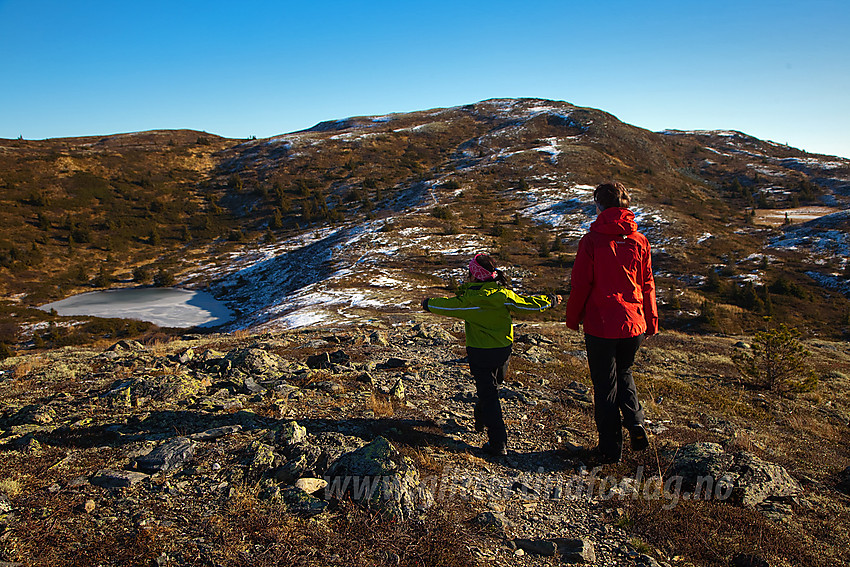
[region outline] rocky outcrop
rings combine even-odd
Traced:
[[[709,495],[722,500],[728,499],[747,507],[755,507],[770,499],[790,497],[802,493],[802,486],[784,468],[776,464],[764,461],[752,454],[744,451],[732,453],[726,452],[720,444],[701,442],[684,446],[675,453],[672,462],[672,473],[682,477],[684,487],[702,492],[702,498]]]
[[[398,452],[388,440],[383,437],[378,437],[368,445],[339,457],[328,470],[326,476],[330,488],[338,498],[346,495],[359,502],[386,512],[397,517],[408,518],[432,504],[433,498],[430,492],[420,484],[419,473],[412,461]]]

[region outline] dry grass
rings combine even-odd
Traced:
[[[12,497],[19,495],[21,491],[21,483],[17,479],[9,478],[0,479],[0,492],[4,493],[9,496]]]
[[[790,528],[784,524],[771,521],[759,512],[721,503],[698,501],[683,501],[672,509],[664,510],[662,502],[637,499],[628,503],[629,528],[642,539],[669,556],[680,555],[704,567],[726,567],[737,554],[755,555],[767,559],[771,565],[792,565],[796,567],[826,567],[846,563],[850,558],[850,551],[844,546],[827,550],[816,544],[805,530]],[[797,514],[802,513],[804,522],[808,521],[809,515],[798,509]]]
[[[376,418],[388,418],[395,415],[395,407],[390,397],[382,393],[373,391],[370,396],[370,407]]]

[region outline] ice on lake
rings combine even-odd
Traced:
[[[68,316],[72,315],[135,319],[151,322],[162,327],[214,327],[230,321],[233,317],[233,312],[207,292],[189,290],[174,288],[130,288],[88,292],[44,305],[39,308],[47,312],[54,308],[59,315]]]

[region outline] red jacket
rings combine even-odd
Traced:
[[[616,339],[633,337],[645,332],[650,336],[658,332],[658,317],[649,241],[637,229],[633,212],[622,208],[608,208],[590,225],[590,232],[581,238],[571,276],[571,290],[566,308],[566,326],[577,331],[582,322],[585,333],[596,337]]]

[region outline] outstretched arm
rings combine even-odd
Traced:
[[[560,303],[560,296],[551,294],[541,295],[524,296],[516,293],[510,290],[506,290],[506,298],[505,305],[513,311],[543,311]]]

